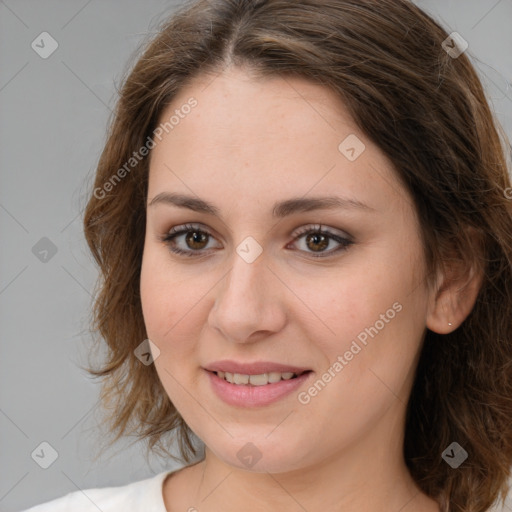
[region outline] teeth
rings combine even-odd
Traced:
[[[250,380],[249,376],[247,375],[237,374],[233,374],[233,383],[236,384],[248,384]],[[253,384],[253,382],[250,383]]]
[[[281,380],[281,376],[282,374],[278,372],[270,372],[268,375],[268,381],[269,383],[273,383],[277,382]]]
[[[288,380],[298,375],[292,372],[273,372],[255,375],[250,375],[226,372],[218,371],[216,375],[230,383],[238,385],[245,385],[249,384],[255,386],[261,386],[266,384],[279,382],[281,380]]]
[[[259,386],[268,384],[268,374],[260,374],[258,375],[251,375],[249,378],[250,385]]]

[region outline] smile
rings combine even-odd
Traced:
[[[311,370],[307,370],[300,373],[288,372],[272,372],[260,374],[245,374],[217,371],[204,370],[209,380],[210,388],[216,397],[222,400],[225,404],[236,407],[249,408],[262,407],[284,399],[288,396],[295,396],[295,392],[315,373]]]
[[[232,384],[239,385],[244,385],[261,386],[276,383],[282,380],[289,380],[297,377],[305,372],[299,374],[292,372],[273,372],[254,375],[236,373],[217,371],[219,372],[213,372],[220,378]]]

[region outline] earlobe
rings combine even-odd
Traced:
[[[460,265],[457,269],[452,266],[448,274],[444,275],[441,282],[441,286],[432,291],[427,314],[426,323],[427,328],[439,334],[447,334],[457,329],[470,314],[475,304],[483,279],[483,270],[477,270],[474,266],[465,272],[461,271]]]

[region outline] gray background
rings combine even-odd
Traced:
[[[124,484],[179,466],[154,458],[148,467],[139,444],[129,447],[123,441],[94,463],[97,444],[98,399],[99,385],[77,366],[87,362],[88,343],[87,324],[96,272],[81,233],[81,214],[104,139],[107,121],[115,100],[115,90],[133,52],[143,40],[155,31],[155,25],[180,2],[153,0],[144,2],[104,0],[40,1],[0,0],[0,172],[0,252],[0,511],[17,511],[79,489]],[[469,43],[469,52],[482,75],[498,116],[510,138],[512,131],[512,0],[417,0],[417,4],[441,21],[451,31],[458,31]],[[58,458],[47,470],[37,466],[30,454],[45,440],[58,452]],[[60,45],[51,56],[44,60],[30,47],[33,40],[46,30]],[[46,236],[58,251],[42,262],[31,249],[38,243],[47,248],[41,239]],[[512,498],[505,509],[512,510]]]

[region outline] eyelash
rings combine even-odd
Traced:
[[[353,241],[335,234],[328,230],[322,229],[322,225],[318,224],[313,226],[306,226],[300,229],[295,235],[293,242],[295,242],[300,238],[308,234],[314,233],[324,235],[340,244],[340,247],[323,253],[308,253],[314,258],[326,258],[334,254],[347,250],[349,246],[353,244]],[[178,255],[189,257],[200,257],[205,255],[205,252],[191,250],[187,251],[172,246],[174,239],[181,235],[186,234],[193,231],[212,236],[207,230],[201,229],[198,225],[190,224],[186,224],[174,227],[167,233],[160,237],[160,240],[168,245],[170,251]]]

